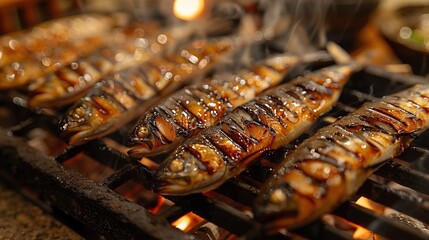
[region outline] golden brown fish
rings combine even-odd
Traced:
[[[273,86],[278,85],[289,70],[300,63],[307,63],[321,59],[327,55],[324,51],[299,57],[297,55],[287,54],[278,55],[270,57],[259,63],[254,65],[248,69],[244,69],[236,73],[228,73],[220,74],[199,84],[187,87],[171,95],[144,113],[144,117],[140,119],[131,132],[129,137],[129,141],[132,148],[128,153],[133,157],[138,158],[145,156],[155,155],[169,151],[173,149],[185,139],[212,125],[218,120],[238,106],[253,99],[257,95],[263,91]]]
[[[236,48],[235,43],[230,37],[223,38],[209,41],[199,40],[195,41],[187,47],[183,48],[179,53],[156,58],[144,64],[122,70],[110,76],[104,78],[105,80],[96,84],[87,95],[82,98],[70,108],[60,124],[61,130],[65,136],[71,136],[69,143],[72,145],[80,145],[90,140],[104,136],[115,131],[129,121],[141,115],[147,108],[151,104],[146,101],[151,97],[159,98],[169,93],[182,83],[194,76],[206,72],[225,58]]]
[[[27,85],[31,79],[33,79],[57,68],[62,64],[67,63],[78,57],[79,55],[88,53],[104,42],[101,36],[114,27],[116,22],[114,17],[98,14],[84,14],[75,16],[53,20],[39,25],[29,30],[2,36],[0,40],[0,90],[4,89],[19,88]]]
[[[354,194],[367,178],[371,174],[385,161],[401,153],[409,144],[413,137],[425,130],[429,127],[429,85],[420,85],[393,95],[383,98],[376,102],[366,104],[356,111],[338,120],[332,124],[320,130],[301,144],[284,158],[267,182],[255,204],[255,211],[261,220],[266,222],[266,230],[270,233],[282,228],[288,229],[300,226],[318,218],[323,214],[331,212],[334,208]]]
[[[141,23],[117,31],[111,34],[112,40],[107,44],[88,55],[82,57],[73,61],[69,64],[63,66],[45,76],[36,79],[29,87],[30,94],[29,107],[52,107],[57,108],[72,103],[81,97],[104,76],[119,70],[139,64],[160,53],[165,46],[175,39],[169,35],[174,33],[173,29],[165,29],[154,34],[154,28]]]
[[[135,24],[121,29],[115,34],[112,33],[112,41],[89,55],[76,60],[62,67],[46,76],[37,79],[29,88],[31,96],[29,102],[29,107],[41,107],[56,108],[64,106],[74,102],[81,97],[104,76],[129,67],[141,64],[157,55],[175,48],[183,41],[188,41],[195,32],[197,28],[192,24],[177,24],[173,26],[165,27],[157,30],[152,22],[133,23]],[[212,22],[208,21],[206,25],[211,27]]]
[[[52,45],[59,45],[71,39],[81,39],[97,35],[98,33],[106,32],[118,24],[118,18],[103,14],[82,14],[73,16],[60,18],[41,23],[29,29],[11,33],[0,36],[0,66],[25,58],[27,58],[32,54],[36,54],[52,50],[53,50]]]
[[[257,98],[237,108],[231,113],[220,120],[214,125],[202,131],[198,134],[188,139],[171,154],[161,165],[156,176],[155,190],[161,194],[170,195],[180,195],[206,191],[214,189],[230,178],[240,173],[250,164],[254,163],[263,153],[276,149],[299,136],[322,114],[331,109],[338,99],[344,85],[358,66],[354,65],[338,65],[324,68],[293,80],[289,83],[278,86]]]

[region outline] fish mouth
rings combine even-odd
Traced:
[[[96,125],[88,126],[82,125],[71,130],[66,130],[66,134],[71,135],[69,142],[70,145],[75,146],[81,145],[95,139],[100,138],[104,136],[113,131],[115,131],[110,127],[114,125],[114,121],[103,125]]]
[[[153,146],[152,142],[148,141],[132,141],[130,145],[131,149],[128,151],[128,155],[133,158],[151,157],[160,155],[168,152],[173,150],[178,144],[172,144],[164,145],[154,148],[150,147]]]
[[[152,145],[149,143],[139,141],[141,142],[132,142],[128,145],[131,146],[131,149],[127,151],[128,155],[132,158],[141,158],[149,155],[146,154],[150,154],[151,151],[152,153],[150,146]]]
[[[193,180],[193,178],[199,178],[196,176],[188,176],[172,178],[161,178],[158,176],[155,177],[154,191],[162,195],[185,195],[204,192],[212,190],[218,187],[224,183],[226,169],[222,170],[224,171],[220,171],[215,174],[210,176],[210,178],[202,178],[202,180]]]
[[[184,177],[180,179],[176,178],[174,179],[169,179],[157,180],[155,183],[154,187],[154,191],[162,195],[186,195],[192,193],[190,190],[189,185],[190,187],[190,181],[189,177]]]
[[[73,146],[77,146],[82,145],[87,142],[93,139],[94,138],[90,136],[95,132],[91,129],[86,129],[88,130],[82,130],[74,134],[70,133],[71,136],[69,140],[69,144]]]

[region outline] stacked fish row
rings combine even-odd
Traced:
[[[71,145],[80,145],[94,139],[104,137],[141,116],[129,133],[129,156],[136,158],[169,153],[155,173],[154,191],[167,195],[182,195],[213,190],[229,179],[243,172],[249,165],[254,164],[265,154],[280,148],[300,136],[322,115],[331,109],[336,103],[344,86],[353,74],[362,67],[353,61],[320,69],[279,85],[292,67],[317,60],[320,56],[303,57],[287,54],[271,56],[249,68],[232,73],[223,73],[177,90],[196,76],[205,74],[244,45],[243,36],[233,36],[203,40],[197,40],[179,47],[176,53],[159,53],[170,43],[176,41],[174,31],[167,28],[158,31],[128,34],[121,32],[126,41],[110,43],[81,58],[77,53],[71,63],[61,62],[62,67],[28,76],[25,81],[18,80],[17,75],[27,75],[29,71],[20,71],[20,64],[14,66],[15,74],[4,70],[0,82],[2,89],[28,85],[31,107],[61,107],[73,103],[60,122],[60,129]],[[429,125],[429,86],[418,86],[405,91],[365,105],[355,112],[320,130],[283,159],[267,182],[255,204],[255,213],[266,224],[268,232],[303,225],[330,211],[353,194],[371,173],[385,161],[399,154],[410,142],[412,138],[427,129]],[[3,47],[4,62],[20,61],[22,53],[10,54]],[[42,45],[56,44],[46,40]],[[20,33],[15,36],[26,36]]]
[[[60,67],[61,65],[69,63],[75,59],[80,55],[88,54],[99,46],[103,45],[111,29],[119,24],[117,19],[111,16],[98,14],[85,14],[54,20],[40,24],[30,29],[15,33],[5,35],[0,38],[0,89],[6,89],[24,87],[28,85],[31,80],[41,76]]]

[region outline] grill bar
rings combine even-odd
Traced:
[[[375,174],[383,177],[387,179],[398,183],[404,186],[409,187],[415,190],[425,194],[429,195],[429,175],[425,174],[424,173],[404,166],[398,163],[392,161],[388,161],[385,165],[375,172]]]
[[[122,198],[112,191],[84,178],[80,175],[72,171],[68,171],[56,162],[30,147],[23,140],[13,137],[8,136],[7,132],[0,128],[0,154],[2,157],[0,164],[2,170],[8,169],[18,180],[39,191],[43,197],[54,203],[68,214],[93,227],[102,234],[116,239],[192,239],[191,237],[176,229],[170,227],[168,222],[163,219],[147,213],[143,208],[136,204]],[[3,173],[7,175],[8,171]]]
[[[103,180],[101,184],[102,185],[107,187],[111,189],[114,189],[125,183],[126,181],[130,180],[134,170],[134,167],[130,165],[125,165],[108,177]]]
[[[371,198],[372,200],[382,204],[413,217],[422,221],[427,221],[429,214],[429,206],[428,202],[421,198],[413,195],[408,194],[405,192],[396,190],[389,187],[385,185],[379,184],[371,180],[365,181],[365,183],[358,193],[358,194],[368,198]]]
[[[366,228],[371,231],[391,239],[420,239],[422,240],[427,239],[427,236],[403,224],[401,224],[384,216],[384,215],[376,213],[370,210],[352,203],[347,202],[338,207],[334,212],[335,214]]]
[[[284,153],[330,121],[322,118],[305,134],[289,146],[269,156],[260,163],[250,167],[247,171],[223,185],[211,193],[167,198],[175,204],[164,209],[157,215],[147,212],[144,203],[139,204],[131,202],[113,191],[131,180],[151,190],[152,173],[149,168],[122,153],[101,140],[97,140],[78,147],[68,147],[62,153],[50,158],[31,148],[23,141],[9,136],[11,132],[15,135],[25,136],[28,132],[42,124],[53,134],[57,135],[54,123],[58,121],[54,116],[31,112],[2,99],[13,109],[20,113],[21,123],[11,128],[13,131],[0,131],[0,157],[6,160],[0,162],[1,171],[32,187],[55,206],[109,238],[152,239],[192,239],[194,236],[175,229],[170,224],[186,214],[192,212],[244,239],[293,239],[295,235],[312,239],[352,239],[351,233],[332,226],[320,220],[286,234],[278,234],[271,236],[263,236],[263,225],[235,206],[236,204],[245,209],[250,209],[264,180],[268,177],[277,161]],[[336,118],[351,111],[363,102],[403,89],[414,83],[421,83],[421,78],[393,75],[382,70],[369,68],[353,77],[346,87],[340,102],[326,117]],[[427,236],[393,220],[348,201],[335,211],[334,214],[386,237],[421,239]],[[403,192],[370,180],[365,183],[355,198],[363,196],[421,220],[427,223],[427,202],[424,198],[409,196]],[[426,194],[429,176],[419,171],[405,166],[398,162],[390,161],[375,173],[384,178],[387,182],[392,181]],[[82,153],[103,165],[113,169],[113,173],[98,184],[69,169],[66,169],[60,165]],[[417,161],[425,161],[428,149],[415,145],[412,149],[400,156],[407,163],[413,164]],[[372,86],[374,90],[368,91],[368,86]],[[213,198],[219,194],[222,198]],[[225,198],[233,202],[224,202]],[[386,85],[389,90],[386,94]]]

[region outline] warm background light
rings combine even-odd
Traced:
[[[204,9],[204,0],[176,0],[174,1],[173,10],[174,14],[177,18],[188,21],[193,20],[201,15]]]

